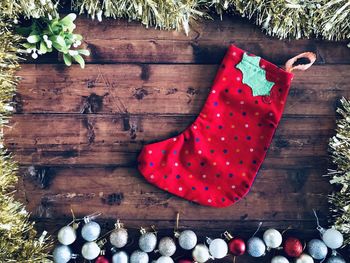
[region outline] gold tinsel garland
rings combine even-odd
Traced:
[[[337,121],[336,135],[331,138],[329,144],[331,149],[333,162],[337,165],[337,170],[329,170],[328,175],[330,178],[330,183],[339,187],[339,191],[335,192],[329,196],[329,201],[331,204],[332,221],[337,229],[343,233],[345,237],[345,244],[350,244],[350,102],[344,98],[341,98],[342,107],[338,108],[337,111],[340,115],[341,119]]]
[[[15,74],[19,67],[18,61],[19,45],[20,37],[12,33],[12,28],[8,21],[7,17],[0,15],[0,183],[0,263],[13,262],[29,262],[51,262],[48,258],[48,254],[50,243],[44,235],[39,238],[34,228],[34,222],[29,221],[29,214],[25,209],[24,205],[14,199],[14,193],[18,178],[17,175],[17,165],[3,147],[3,128],[8,124],[8,119],[13,111],[12,99],[17,87],[18,79]]]

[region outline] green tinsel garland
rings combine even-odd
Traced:
[[[342,117],[337,123],[336,135],[332,137],[329,144],[331,149],[333,162],[337,165],[337,170],[329,170],[328,176],[330,176],[330,183],[336,185],[340,188],[338,192],[335,192],[329,196],[329,202],[331,203],[332,221],[337,229],[343,233],[345,237],[345,244],[350,244],[350,102],[344,98],[341,98],[342,108],[338,108],[337,111]]]
[[[48,258],[48,250],[50,243],[43,234],[39,239],[34,228],[34,223],[29,220],[29,214],[25,209],[24,205],[14,199],[13,195],[18,178],[17,175],[17,165],[3,147],[3,130],[13,110],[11,102],[16,90],[18,79],[15,74],[19,67],[18,60],[19,60],[18,53],[19,51],[18,44],[20,37],[12,33],[11,29],[11,25],[7,22],[7,18],[0,14],[0,183],[0,263],[13,262],[51,262]]]

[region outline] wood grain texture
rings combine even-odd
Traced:
[[[198,114],[205,101],[216,73],[217,65],[157,65],[141,64],[137,65],[127,64],[115,65],[89,65],[82,71],[77,65],[68,68],[63,65],[24,65],[19,74],[22,78],[16,99],[17,103],[17,112],[22,113],[103,113],[158,114]],[[350,96],[349,84],[350,80],[350,65],[331,65],[329,66],[314,66],[305,74],[296,72],[285,110],[285,115],[335,115],[335,102],[342,96]]]
[[[274,227],[282,231],[289,226],[299,230],[288,231],[286,235],[292,234],[304,239],[317,237],[312,209],[317,209],[323,225],[327,225],[328,206],[326,197],[332,190],[325,175],[329,166],[328,140],[334,133],[338,100],[342,96],[350,97],[350,51],[345,42],[332,42],[315,40],[281,41],[265,36],[260,30],[243,19],[224,17],[223,21],[206,21],[195,25],[188,37],[180,32],[147,29],[136,23],[131,23],[121,20],[105,20],[101,23],[85,18],[77,18],[77,31],[84,35],[84,44],[92,53],[83,71],[76,64],[69,68],[63,65],[62,58],[55,53],[35,61],[29,59],[19,72],[22,79],[15,98],[16,112],[5,132],[6,144],[20,165],[20,179],[16,195],[27,207],[37,221],[39,230],[45,229],[54,234],[63,225],[70,221],[70,208],[80,217],[97,211],[104,213],[99,220],[105,232],[113,227],[116,218],[121,218],[131,230],[135,238],[139,226],[157,225],[162,235],[172,234],[176,213],[181,212],[181,227],[195,229],[203,242],[205,236],[218,237],[225,229],[249,239],[260,221],[264,222],[263,229]],[[301,52],[312,51],[319,55],[316,64],[306,72],[296,72],[283,117],[273,140],[265,161],[249,194],[234,206],[222,209],[217,209],[200,206],[173,196],[147,183],[136,169],[136,157],[144,144],[165,139],[180,133],[195,119],[204,104],[219,65],[230,42],[278,65],[283,65],[287,59]],[[270,262],[271,254],[262,260],[249,257],[238,258],[236,263]],[[33,165],[40,173],[34,176],[29,175],[27,168]],[[135,240],[126,248],[130,253],[135,247]],[[219,262],[233,262],[231,257]]]
[[[33,115],[15,115],[11,121],[11,127],[6,131],[7,147],[15,153],[15,159],[24,164],[71,165],[75,164],[82,165],[135,165],[137,156],[143,145],[168,138],[178,134],[194,121],[194,117],[178,116],[107,115],[58,115],[37,114]],[[268,157],[290,159],[308,157],[326,157],[328,140],[333,133],[334,119],[325,117],[321,118],[309,118],[289,117],[282,120],[268,153]]]

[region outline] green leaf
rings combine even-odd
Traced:
[[[27,37],[27,41],[30,43],[36,43],[40,41],[41,39],[39,35],[29,35],[31,36]]]
[[[72,62],[71,56],[68,54],[63,54],[63,58],[65,63],[67,66],[71,66]]]
[[[83,38],[82,35],[78,34],[73,34],[73,36],[75,39],[76,40],[82,41]]]
[[[80,55],[77,55],[73,56],[73,57],[77,63],[78,62],[80,64],[81,68],[84,68],[85,66],[85,62],[82,56]]]
[[[48,53],[46,52],[48,51],[45,41],[41,41],[40,44],[40,48],[39,49],[42,54]]]
[[[79,52],[79,54],[87,56],[90,56],[90,51],[85,49],[81,49],[77,50]]]
[[[59,21],[60,23],[66,25],[66,26],[73,23],[73,22],[76,18],[78,16],[74,13],[70,13]]]
[[[28,43],[24,43],[21,45],[27,49],[31,49],[36,47],[36,45],[34,44]]]

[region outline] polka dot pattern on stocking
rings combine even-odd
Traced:
[[[247,53],[231,44],[214,81],[212,89],[202,110],[195,122],[179,135],[164,141],[144,146],[138,158],[140,173],[151,183],[166,191],[191,201],[204,205],[218,207],[228,206],[238,201],[247,194],[265,157],[266,152],[281,118],[286,99],[289,91],[292,74],[259,57]],[[262,73],[268,84],[263,87],[250,87],[249,84],[259,85],[258,81],[251,78]],[[242,70],[242,60],[244,56],[248,62],[254,61]],[[259,92],[267,92],[263,89],[271,89],[268,94],[260,97]]]

